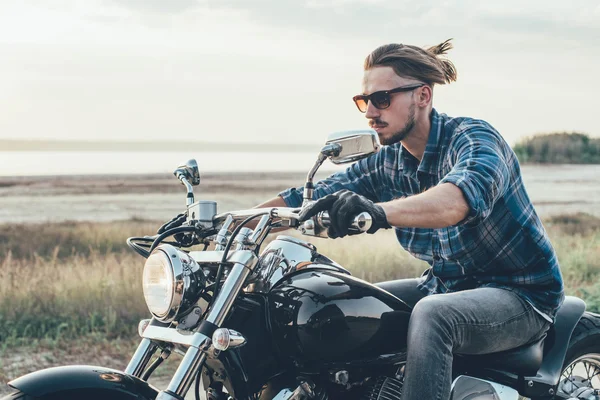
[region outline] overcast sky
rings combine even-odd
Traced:
[[[452,116],[465,115],[489,120],[512,144],[522,136],[551,131],[582,131],[600,137],[597,120],[600,83],[600,0],[507,0],[499,1],[463,0],[145,0],[0,0],[0,138],[82,139],[244,141],[319,143],[332,131],[367,127],[365,117],[357,111],[350,98],[361,91],[362,65],[365,56],[378,45],[393,42],[428,46],[453,38],[455,47],[448,56],[458,68],[458,82],[434,88],[434,107]]]

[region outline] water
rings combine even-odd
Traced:
[[[224,152],[96,152],[92,151],[80,152],[36,152],[30,151],[4,152],[0,151],[0,176],[77,175],[115,174],[170,173],[179,165],[191,158],[196,158],[201,172],[286,172],[309,171],[317,157],[317,153],[293,152],[266,152],[262,153]],[[326,161],[321,170],[333,171],[340,168]]]
[[[34,222],[76,220],[107,221],[137,217],[158,220],[166,220],[182,211],[185,200],[184,188],[170,175],[174,168],[189,158],[197,158],[201,174],[220,172],[225,174],[206,178],[196,192],[200,199],[218,201],[219,212],[249,208],[275,196],[281,189],[302,184],[305,174],[313,165],[316,154],[300,152],[274,153],[140,152],[0,152],[0,177],[16,176],[21,178],[4,178],[4,182],[0,181],[0,222]],[[600,217],[600,165],[524,165],[522,169],[525,186],[536,209],[542,217],[557,214],[584,212]],[[326,161],[320,172],[324,175],[341,168]],[[166,175],[136,179],[134,174],[149,174],[162,173]],[[74,175],[91,175],[91,176],[47,178],[51,175]],[[267,172],[263,176],[248,174],[236,174],[236,172]],[[167,189],[168,185],[175,185],[175,189]],[[116,177],[97,177],[110,174]],[[43,178],[24,178],[39,175]],[[281,172],[298,174],[277,174]],[[129,190],[117,190],[122,187]]]

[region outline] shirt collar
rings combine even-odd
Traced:
[[[438,172],[438,162],[440,153],[440,149],[443,137],[442,126],[442,117],[433,108],[430,117],[430,130],[428,139],[424,153],[420,163],[418,167],[418,171],[434,175]]]
[[[442,128],[443,124],[441,115],[433,108],[430,117],[430,130],[425,150],[421,161],[418,165],[417,171],[427,173],[432,175],[437,173],[440,150],[442,139]],[[407,151],[398,143],[401,163],[399,163],[399,170],[403,171],[405,166],[418,162],[418,160]]]

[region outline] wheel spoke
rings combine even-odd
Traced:
[[[575,360],[564,369],[561,378],[560,392],[564,394],[568,397],[577,390],[583,387],[596,388],[600,387],[600,354],[587,354]]]

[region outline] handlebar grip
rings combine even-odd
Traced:
[[[367,231],[371,228],[372,224],[372,217],[368,212],[363,212],[355,217],[349,229],[349,232],[354,233],[363,233]],[[317,214],[316,218],[316,222],[319,227],[323,229],[327,229],[331,225],[330,218],[326,210]]]

